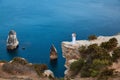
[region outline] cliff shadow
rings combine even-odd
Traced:
[[[11,50],[6,50],[8,55],[10,59],[14,59],[13,58],[18,56],[18,51],[19,53],[18,47],[17,49]]]
[[[55,68],[53,67],[57,67],[58,63],[58,60],[57,59],[55,60],[50,60],[50,63],[51,67]]]

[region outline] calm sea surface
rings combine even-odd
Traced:
[[[44,63],[48,65],[50,69],[54,72],[57,77],[63,77],[65,68],[64,65],[65,61],[63,57],[62,58],[61,46],[61,42],[64,41],[71,41],[71,33],[76,32],[77,34],[77,39],[87,39],[87,36],[91,34],[102,35],[113,35],[119,32],[120,32],[120,0],[0,0],[0,60],[10,60],[15,57],[21,57],[26,58],[29,62],[36,63]],[[8,53],[6,50],[6,41],[8,33],[11,29],[14,29],[17,33],[18,38],[20,42],[20,46],[17,51],[12,53]],[[58,57],[58,62],[54,63],[50,63],[49,58],[49,53],[51,44],[55,45],[58,51],[59,59]],[[22,46],[23,47],[27,48],[24,50],[22,50]]]

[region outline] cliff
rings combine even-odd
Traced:
[[[64,41],[62,43],[62,53],[64,58],[66,59],[65,66],[67,69],[65,72],[65,80],[68,76],[69,78],[71,73],[70,68],[70,64],[73,63],[73,62],[78,60],[81,56],[78,49],[80,49],[78,48],[82,46],[86,46],[86,47],[92,44],[96,44],[100,45],[102,42],[106,42],[110,40],[112,38],[116,38],[118,42],[118,45],[116,46],[120,46],[120,35],[117,35],[113,36],[100,36],[95,40],[90,40],[92,41],[86,40],[78,40],[77,39],[76,44],[73,45],[72,42]],[[116,63],[113,63],[113,65],[111,67],[116,69],[116,71],[120,72],[120,68],[119,65],[120,67],[120,62]],[[84,79],[85,78],[82,79],[81,77],[81,80],[95,80],[92,78],[90,78],[86,79],[88,78]],[[80,78],[79,76],[77,79],[77,75],[75,79],[72,80],[79,80]],[[114,80],[118,80],[116,79],[111,79]]]

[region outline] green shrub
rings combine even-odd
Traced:
[[[110,59],[110,56],[107,51],[96,44],[93,44],[87,47],[89,48],[86,49],[87,57],[86,55],[87,59],[95,60],[93,59],[108,59],[106,60]],[[89,56],[88,57],[88,55],[89,55]]]
[[[114,69],[107,69],[109,68],[105,69],[101,72],[101,76],[112,76],[113,74]]]
[[[79,46],[79,52],[81,53],[85,53],[86,49],[86,47],[85,46],[81,46],[80,48]]]
[[[112,38],[108,41],[110,42],[112,47],[116,47],[118,43],[118,42],[116,38]]]
[[[112,38],[107,42],[100,43],[102,44],[99,46],[96,44],[89,45],[87,48],[85,46],[81,46],[79,49],[80,55],[82,59],[83,57],[84,61],[85,61],[83,66],[78,67],[79,65],[78,63],[80,62],[76,62],[71,65],[74,65],[71,69],[73,68],[74,72],[75,70],[80,72],[80,76],[83,77],[93,77],[102,76],[102,77],[98,79],[103,80],[107,80],[107,78],[114,73],[112,73],[112,68],[111,70],[109,69],[105,70],[108,66],[112,65],[113,61],[116,61],[119,57],[120,59],[120,47],[116,48],[117,46],[117,40],[116,38]],[[112,51],[113,49],[113,57],[110,56],[109,51]],[[107,77],[105,77],[106,75]]]
[[[98,44],[91,44],[93,45],[89,45],[86,49],[84,46],[79,48],[79,52],[84,52],[79,54],[84,55],[84,58],[82,55],[81,57],[85,59],[86,62],[85,62],[83,66],[79,68],[78,66],[79,69],[76,69],[78,67],[74,67],[77,71],[79,70],[81,74],[81,77],[96,77],[100,74],[100,70],[99,72],[100,68],[101,70],[112,64],[111,57],[106,49],[102,48],[103,47],[96,45]],[[74,63],[73,65],[75,65]]]
[[[100,68],[101,70],[112,64],[111,60],[103,59],[94,59],[92,64],[91,65],[91,69],[90,67],[91,71],[90,69],[91,73],[91,76],[94,77],[98,76],[100,74],[100,70],[99,72]]]
[[[45,70],[49,69],[48,68],[46,64],[34,64],[33,66],[35,70],[39,76],[42,76],[42,74],[44,71]]]
[[[114,70],[115,69],[110,69],[106,68],[102,70],[99,77],[98,76],[98,80],[108,80],[109,77],[113,76]]]
[[[64,78],[58,78],[55,80],[64,80]]]
[[[107,49],[109,47],[108,42],[102,42],[100,46],[101,47],[105,49]]]
[[[97,39],[97,36],[95,35],[90,35],[88,38],[88,40],[93,40]]]
[[[117,61],[120,57],[120,47],[117,47],[113,52],[112,56],[112,60],[115,62],[117,62]]]
[[[96,70],[92,69],[91,72],[91,77],[95,77],[98,76],[99,72],[99,70]]]
[[[107,42],[100,43],[102,44],[100,46],[105,49],[109,51],[114,50],[112,49],[116,48],[118,43],[116,38],[112,38]]]
[[[100,47],[96,44],[91,44],[93,45],[89,45],[88,48],[86,52],[89,54],[98,52],[100,49]]]
[[[71,62],[70,69],[73,73],[73,74],[77,74],[81,69],[84,65],[84,61],[85,60],[81,59],[77,61],[76,61],[72,63]]]
[[[84,46],[80,46],[82,47],[78,47],[80,48],[78,49],[80,54],[82,58],[85,58],[87,54],[86,53],[86,47]]]
[[[96,44],[91,44],[93,45],[89,45],[88,48],[83,47],[85,46],[79,48],[79,51],[82,58],[87,58],[89,54],[90,55],[97,52],[95,51],[98,51],[98,45]]]
[[[84,60],[83,59],[79,59],[81,60],[76,61],[72,63],[71,62],[70,69],[72,71],[77,71],[79,70],[77,68],[81,69],[82,68],[84,64]]]
[[[27,60],[24,59],[19,57],[17,57],[12,60],[12,64],[19,64],[24,65],[28,64]]]
[[[90,65],[86,64],[85,64],[81,70],[80,72],[80,76],[83,77],[90,77],[91,75],[90,69]]]
[[[86,77],[90,77],[91,76],[90,72],[87,71],[86,73],[86,70],[83,70],[79,73],[81,73],[80,76],[84,78]]]
[[[92,65],[93,68],[96,69],[104,68],[105,66],[110,64],[110,61],[105,59],[106,60],[94,59]]]

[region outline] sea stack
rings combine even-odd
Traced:
[[[15,31],[13,30],[11,30],[8,35],[7,42],[7,50],[14,50],[18,47],[19,43],[18,39],[17,41],[17,36]]]
[[[57,51],[54,45],[52,45],[50,49],[50,60],[57,60],[58,57],[57,52]]]

